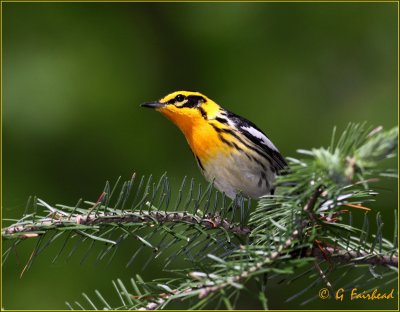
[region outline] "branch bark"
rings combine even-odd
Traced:
[[[324,253],[317,247],[312,247],[308,252],[310,255],[319,259],[325,259],[326,256],[332,261],[338,263],[347,263],[351,262],[355,263],[360,264],[381,265],[386,266],[398,267],[398,256],[390,256],[375,254],[370,254],[365,252],[333,248],[334,247],[324,247]]]
[[[13,238],[17,236],[24,238],[36,237],[35,232],[66,227],[70,227],[76,225],[94,225],[109,224],[113,223],[120,224],[136,223],[140,222],[145,223],[164,223],[168,222],[173,223],[200,224],[207,230],[223,228],[227,231],[237,235],[249,235],[252,230],[248,227],[232,223],[224,219],[217,215],[214,216],[202,217],[184,212],[141,211],[137,213],[127,213],[119,215],[96,214],[88,215],[78,215],[70,217],[63,216],[59,216],[51,218],[40,219],[33,223],[24,223],[12,225],[2,230],[2,238]]]

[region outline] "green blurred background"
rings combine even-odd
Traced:
[[[228,109],[253,121],[266,132],[285,156],[296,156],[296,149],[316,147],[329,144],[331,131],[335,124],[341,131],[349,121],[392,127],[397,125],[397,4],[393,3],[3,3],[3,218],[21,217],[28,195],[36,195],[52,204],[60,203],[74,205],[78,198],[96,201],[106,180],[115,181],[119,175],[128,180],[133,173],[158,176],[167,171],[174,190],[185,174],[203,181],[186,142],[176,127],[156,112],[139,108],[141,102],[159,99],[167,93],[181,89],[197,90],[204,93]],[[3,266],[3,307],[7,309],[65,309],[64,301],[81,300],[81,291],[92,295],[97,288],[106,296],[115,296],[111,280],[119,278],[127,282],[138,271],[147,281],[160,275],[160,262],[154,261],[144,272],[140,272],[140,263],[150,255],[143,255],[134,266],[126,269],[125,264],[137,246],[134,242],[127,243],[108,267],[105,262],[93,266],[95,257],[81,264],[78,256],[66,262],[65,257],[52,265],[51,261],[56,249],[46,251],[20,279],[20,274],[35,244],[34,240],[25,242]],[[375,211],[381,211],[385,222],[385,235],[391,240],[393,233],[393,211],[397,206],[397,180],[381,181],[377,186],[381,193],[377,203],[372,205]],[[285,303],[286,299],[309,284],[311,280],[303,279],[289,287],[283,284],[273,283],[269,285],[270,308],[277,309],[299,308],[301,300]],[[336,302],[317,299],[300,308],[337,309],[364,308],[397,308],[397,300],[382,302]],[[250,296],[243,296],[241,309],[260,308]],[[315,295],[323,285],[318,285],[301,298],[306,299]],[[382,286],[383,290],[396,287],[397,282]],[[398,167],[395,159],[385,163],[391,167]],[[357,278],[357,271],[347,279]]]

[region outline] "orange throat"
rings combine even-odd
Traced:
[[[207,163],[215,155],[226,150],[218,136],[218,134],[215,130],[201,115],[188,117],[187,115],[181,114],[178,112],[172,112],[169,110],[160,108],[159,111],[176,125],[183,132],[190,147],[195,156],[199,157],[203,164]]]

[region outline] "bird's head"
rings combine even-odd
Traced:
[[[186,91],[177,91],[167,95],[158,101],[143,103],[141,106],[155,109],[160,112],[176,124],[180,128],[184,130],[197,124],[204,122],[204,120],[214,119],[220,109],[220,106],[204,95],[198,92]]]

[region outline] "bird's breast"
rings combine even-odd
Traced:
[[[217,155],[222,153],[225,154],[229,153],[228,146],[221,141],[221,139],[215,129],[209,124],[208,120],[203,117],[199,114],[195,114],[189,117],[188,115],[179,110],[174,111],[166,110],[160,110],[163,114],[175,124],[184,134],[191,149],[197,158],[204,164]]]
[[[215,157],[220,154],[227,155],[230,151],[229,147],[221,141],[221,139],[218,134],[213,127],[206,122],[204,122],[195,126],[191,128],[185,129],[181,129],[183,133],[184,133],[190,147],[195,155],[200,159],[203,164],[206,164],[210,161]]]

